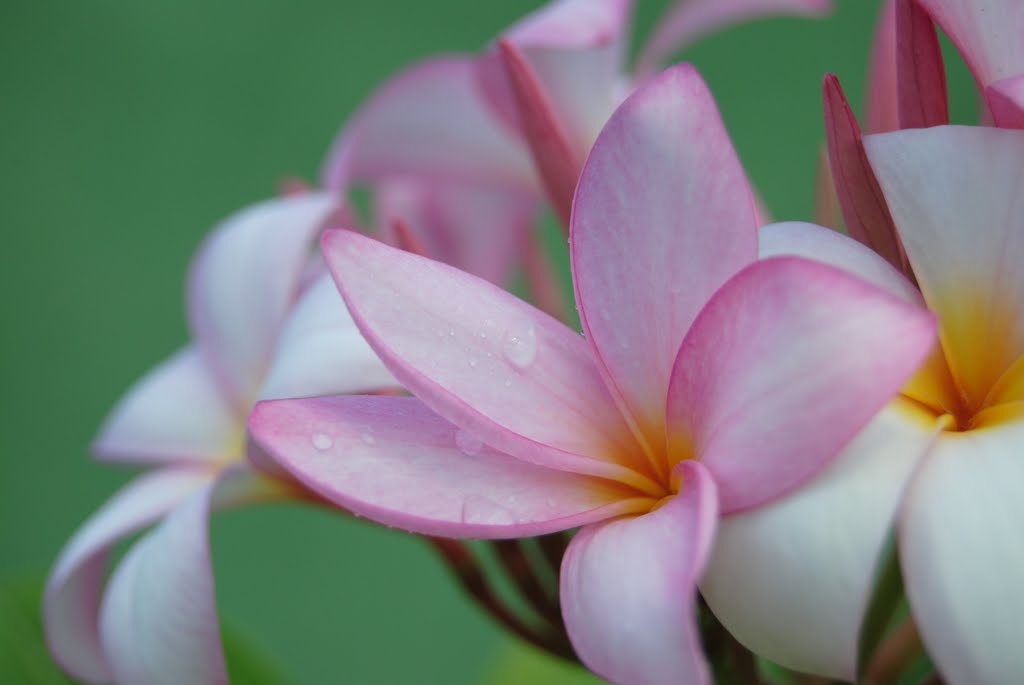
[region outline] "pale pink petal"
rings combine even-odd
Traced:
[[[556,531],[651,507],[653,501],[611,481],[548,469],[505,455],[434,413],[416,398],[352,396],[261,402],[255,407],[249,424],[255,438],[277,462],[315,492],[350,511],[384,524],[423,534],[465,537],[524,537]]]
[[[895,0],[885,0],[878,18],[873,40],[869,75],[865,97],[866,128],[869,133],[878,133],[899,129],[897,77]]]
[[[382,181],[374,187],[374,204],[379,223],[389,225],[398,220],[404,222],[421,241],[428,257],[447,263],[499,285],[506,285],[523,252],[539,212],[539,200],[535,195],[479,184],[434,182],[408,179]]]
[[[642,74],[653,73],[670,60],[675,53],[704,36],[732,25],[769,16],[784,14],[811,17],[821,16],[831,12],[833,6],[831,0],[676,0],[657,23],[656,27],[637,60],[637,71]]]
[[[227,685],[227,680],[214,597],[214,585],[208,542],[208,519],[211,508],[270,499],[282,496],[275,486],[244,469],[226,471],[218,481],[194,493],[171,512],[159,526],[138,541],[127,553],[112,576],[101,607],[100,626],[103,647],[107,654],[114,681],[121,685]]]
[[[587,336],[596,349],[610,383],[650,441],[661,428],[668,380],[678,347],[694,318],[710,297],[729,277],[756,258],[756,221],[752,192],[706,85],[692,65],[672,67],[640,89],[619,108],[601,134],[584,169],[575,201],[570,249],[580,315]]]
[[[929,654],[949,685],[1000,685],[1019,681],[1024,670],[1024,652],[1020,647],[1020,618],[1024,613],[1024,596],[1021,592],[1021,579],[1024,572],[1024,501],[1019,494],[1024,472],[1021,446],[1024,442],[1024,420],[1020,419],[1000,425],[961,433],[943,433],[932,453],[910,485],[899,527],[900,555],[908,597]]]
[[[316,236],[338,203],[333,197],[324,193],[309,193],[267,201],[238,212],[215,228],[192,263],[188,283],[188,314],[198,348],[212,368],[217,371],[225,389],[241,410],[246,410],[255,397],[270,362],[274,344],[284,319],[297,294]]]
[[[930,351],[935,337],[935,318],[927,311],[833,267],[794,257],[776,257],[753,264],[723,287],[703,311],[680,348],[669,391],[668,416],[670,454],[699,457],[714,476],[725,514],[751,508],[783,495],[825,466],[903,385]]]
[[[366,342],[353,321],[330,275],[324,272],[320,278],[306,290],[292,311],[277,342],[275,356],[260,394],[261,398],[281,398],[370,392],[399,385]]]
[[[476,58],[459,56],[434,57],[413,65],[393,77],[375,92],[337,136],[323,168],[322,183],[329,190],[345,190],[352,181],[369,181],[405,174],[501,184],[528,190],[537,186],[528,154],[515,135],[498,120],[478,85],[478,64]]]
[[[628,38],[631,0],[555,0],[529,15],[504,33],[501,38],[520,50],[536,74],[565,133],[575,156],[582,160],[617,102],[617,84],[623,73]],[[481,61],[481,85],[498,113],[508,121],[518,124],[521,120],[515,98],[495,50]]]
[[[44,595],[43,614],[47,644],[55,660],[72,676],[88,682],[109,682],[112,675],[99,635],[99,606],[110,553],[117,542],[158,519],[193,492],[201,488],[212,480],[213,474],[206,470],[182,468],[168,468],[143,475],[125,486],[83,524],[63,549],[48,579]]]
[[[440,415],[481,435],[499,450],[545,466],[611,477],[629,477],[637,451],[631,444],[628,431],[604,387],[587,343],[574,331],[491,284],[449,266],[397,250],[358,234],[338,230],[325,235],[323,251],[356,323],[397,379]]]
[[[924,306],[924,301],[918,289],[892,265],[862,243],[836,231],[812,224],[801,222],[782,222],[762,227],[758,232],[759,257],[792,256],[801,257],[837,267],[854,275],[913,304]]]
[[[995,124],[1003,128],[1024,128],[1024,74],[1000,80],[990,85],[986,90],[986,97]]]
[[[1002,79],[1024,73],[1024,42],[1020,38],[1024,33],[1024,6],[1016,0],[915,0],[920,3],[955,43],[971,69],[981,89]]]
[[[906,259],[887,206],[866,158],[860,128],[835,75],[827,75],[823,82],[824,119],[830,166],[846,229],[853,238],[865,244],[899,269],[906,271]]]
[[[756,653],[794,670],[850,681],[855,679],[858,635],[872,588],[874,574],[906,482],[935,433],[923,412],[899,399],[874,418],[824,471],[795,491],[764,506],[720,519],[715,543],[700,590],[717,617],[737,639]]]
[[[994,383],[1024,351],[1024,260],[1024,231],[1020,231],[1024,208],[1024,132],[983,127],[939,127],[930,129],[894,132],[865,138],[867,151],[928,306],[938,314],[941,324],[940,337],[954,375],[969,406],[976,408]]]
[[[713,540],[717,510],[715,488],[710,476],[698,462],[683,462],[678,473],[682,480],[681,491],[652,512],[638,517],[627,517],[583,528],[571,541],[561,567],[561,602],[566,626],[576,652],[587,667],[612,682],[639,685],[709,684],[711,680],[702,651],[695,619],[695,590]]]
[[[211,462],[239,454],[245,418],[223,393],[213,372],[193,346],[181,350],[151,371],[128,390],[107,418],[93,446],[93,451],[101,460],[145,464],[157,462]]]
[[[936,29],[932,20],[915,0],[895,0],[896,57],[897,61],[897,94],[900,128],[920,128],[949,124],[948,99],[944,66]]]

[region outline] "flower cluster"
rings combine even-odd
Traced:
[[[43,611],[49,650],[66,671],[86,683],[226,683],[208,545],[208,517],[215,508],[294,498],[418,534],[430,540],[483,608],[523,638],[621,685],[792,682],[1004,684],[1024,681],[1016,620],[1024,606],[1024,269],[1024,120],[1024,0],[890,0],[879,17],[864,134],[835,77],[825,76],[823,99],[829,163],[820,185],[824,205],[837,205],[845,232],[801,222],[768,223],[704,81],[693,65],[662,66],[688,41],[722,26],[772,13],[820,15],[832,9],[826,0],[692,0],[673,3],[627,70],[630,0],[555,0],[505,31],[479,55],[439,57],[413,65],[379,88],[344,126],[329,152],[319,188],[298,187],[230,217],[210,234],[188,273],[187,310],[193,341],[133,386],[111,414],[94,446],[99,458],[148,468],[84,523],[59,556],[46,588]],[[950,126],[938,27],[955,42],[979,84],[983,126]],[[487,539],[535,615],[527,620],[495,596],[465,539]],[[568,232],[570,265],[552,264],[535,230],[546,205]],[[579,326],[558,285],[560,268],[570,268]],[[152,525],[131,547],[106,577],[118,541]],[[355,188],[369,190],[370,211],[359,216],[348,199]],[[504,289],[521,272],[530,303]],[[923,658],[926,665],[916,681],[907,668]]]

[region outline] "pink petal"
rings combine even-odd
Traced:
[[[632,463],[638,451],[630,441],[628,431],[603,385],[586,342],[572,330],[493,285],[443,264],[399,251],[355,233],[340,231],[325,234],[324,254],[356,322],[372,346],[401,383],[446,419],[474,432],[497,449],[544,466],[613,478],[633,479]]]
[[[895,0],[896,51],[898,84],[897,88],[900,128],[919,128],[949,124],[948,100],[944,68],[937,33],[930,17],[922,10],[918,0]]]
[[[749,649],[793,670],[849,681],[855,680],[858,637],[879,557],[895,516],[905,484],[934,436],[933,419],[909,403],[897,400],[877,415],[824,471],[795,491],[762,507],[721,518],[709,564],[700,585],[702,595],[728,630]]]
[[[261,398],[281,398],[370,392],[399,385],[367,343],[353,321],[330,275],[325,272],[303,295],[292,311],[278,340],[276,353],[261,394]]]
[[[500,38],[522,53],[550,101],[552,112],[567,137],[575,158],[582,161],[601,128],[616,105],[618,84],[623,72],[629,35],[629,24],[632,1],[628,0],[555,0],[532,13],[505,32]],[[517,126],[523,125],[512,86],[495,50],[481,61],[481,86],[500,116]]]
[[[653,73],[670,60],[675,53],[704,36],[732,25],[774,15],[783,14],[812,17],[821,16],[832,11],[832,2],[828,0],[676,0],[657,23],[651,37],[643,48],[637,61],[637,71],[642,74]]]
[[[697,313],[723,282],[756,257],[756,221],[752,192],[707,87],[693,67],[682,64],[649,81],[620,107],[599,137],[584,169],[575,202],[571,241],[571,256],[580,314],[587,336],[596,349],[610,383],[652,443],[659,439],[669,377],[678,347]]]
[[[561,601],[566,625],[575,650],[587,667],[612,682],[638,685],[711,683],[711,679],[702,653],[695,619],[694,594],[713,539],[717,510],[715,488],[710,476],[698,462],[684,462],[680,467],[683,490],[650,513],[586,527],[573,538],[566,553],[561,569]]]
[[[193,346],[182,349],[159,365],[131,387],[108,416],[92,448],[101,460],[144,464],[164,462],[214,462],[239,453],[244,420],[223,393],[213,373]]]
[[[1024,27],[1024,9],[1017,0],[916,0],[932,17],[957,46],[982,89],[995,82],[1024,72],[1024,43],[1020,40]]]
[[[1024,525],[1024,500],[1020,496],[1020,485],[1024,480],[1024,462],[1020,451],[1024,440],[1024,420],[1019,412],[1016,420],[992,427],[960,433],[944,433],[909,487],[899,530],[900,555],[908,597],[927,650],[949,685],[997,684],[1018,682],[1024,670],[1024,655],[1020,648],[1020,617],[1024,612],[1024,595],[1019,591],[1024,564],[1024,544],[1020,535]]]
[[[337,206],[335,199],[324,193],[307,194],[263,202],[237,213],[218,226],[207,239],[191,266],[187,293],[189,318],[199,350],[212,368],[217,370],[225,390],[241,410],[246,410],[255,397],[270,362],[274,344],[284,319],[297,294],[315,239],[323,223]]]
[[[915,305],[924,306],[924,301],[917,287],[888,262],[862,243],[836,231],[812,224],[801,222],[783,222],[762,227],[758,233],[760,259],[779,256],[796,256],[834,266],[854,275]]]
[[[392,78],[375,92],[338,135],[324,165],[321,183],[330,190],[343,190],[353,181],[366,181],[406,174],[504,185],[527,190],[537,187],[529,156],[516,137],[495,117],[477,83],[477,61],[472,57],[448,56],[435,58],[414,64]]]
[[[997,379],[1024,351],[1024,268],[1024,233],[1021,228],[1024,161],[1024,132],[978,127],[941,127],[933,129],[895,132],[865,138],[867,152],[892,213],[928,306],[938,314],[941,323],[940,338],[955,377],[970,406],[977,407]]]
[[[680,348],[669,391],[668,406],[670,451],[691,449],[715,477],[724,513],[753,508],[783,495],[825,466],[903,385],[931,350],[936,329],[932,314],[833,267],[794,257],[777,257],[755,263],[724,286],[703,311]]]
[[[507,284],[522,255],[537,218],[539,199],[531,194],[468,183],[451,183],[401,179],[379,183],[375,187],[374,200],[378,222],[388,225],[398,220],[403,221],[422,242],[428,257],[447,263],[499,285]]]
[[[986,98],[996,125],[1003,128],[1024,128],[1024,74],[995,82],[986,89]]]
[[[868,246],[902,271],[907,272],[906,259],[890,214],[867,159],[859,126],[835,75],[826,75],[823,85],[824,117],[830,164],[846,227],[852,237]]]
[[[895,8],[896,0],[885,0],[879,15],[873,40],[868,85],[865,98],[866,128],[871,134],[900,129],[898,105],[897,57],[896,48],[896,17]]]
[[[227,471],[218,482],[209,484],[176,507],[158,527],[137,542],[127,553],[112,576],[101,608],[100,625],[103,646],[107,653],[114,681],[121,685],[227,685],[227,680],[214,597],[214,587],[208,541],[208,519],[211,508],[267,499],[280,496],[273,486],[247,471]]]
[[[47,644],[56,661],[72,676],[90,682],[109,682],[112,674],[100,640],[98,621],[100,598],[110,552],[117,542],[161,517],[191,493],[201,488],[212,480],[214,474],[200,469],[170,468],[145,474],[125,486],[83,524],[63,549],[48,579],[44,596],[43,613]]]
[[[250,423],[252,434],[280,465],[321,496],[363,517],[422,534],[467,537],[522,537],[562,530],[651,506],[652,501],[610,481],[543,468],[511,457],[484,444],[479,438],[439,417],[414,397],[359,397],[355,396],[262,402],[255,407]]]

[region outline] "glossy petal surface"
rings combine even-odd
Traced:
[[[668,408],[671,457],[697,456],[714,476],[724,514],[751,508],[783,495],[825,466],[900,388],[930,351],[935,335],[934,316],[924,310],[830,266],[793,257],[779,257],[755,263],[724,286],[703,311],[680,348],[669,391]],[[677,453],[690,448],[695,454]]]
[[[907,592],[926,647],[949,685],[993,685],[1016,682],[1024,671],[1024,656],[1019,643],[1019,622],[1024,610],[1024,597],[1019,590],[1024,563],[1024,500],[1020,496],[1020,485],[1024,480],[1024,419],[1005,424],[963,433],[944,433],[909,489],[899,530],[900,551]]]
[[[682,490],[653,512],[641,516],[622,518],[584,528],[570,542],[561,569],[561,602],[568,632],[578,655],[587,667],[612,682],[642,685],[707,684],[711,681],[699,641],[694,604],[696,583],[701,574],[712,541],[717,514],[714,483],[699,463],[691,462],[681,464]]]
[[[693,67],[683,64],[666,71],[637,92],[618,109],[601,134],[584,169],[575,201],[571,239],[572,265],[580,313],[587,336],[596,349],[610,383],[650,441],[655,442],[662,423],[668,380],[678,347],[694,318],[710,297],[731,275],[756,258],[756,221],[751,190],[706,85]]]
[[[466,537],[522,537],[563,530],[652,505],[649,499],[631,499],[628,490],[609,481],[547,469],[505,455],[484,444],[480,439],[443,419],[413,397],[337,397],[265,402],[255,408],[250,427],[257,440],[295,477],[329,500],[357,514],[385,524],[424,534]]]

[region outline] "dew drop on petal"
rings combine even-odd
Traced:
[[[362,434],[361,438],[364,443],[368,445],[372,445],[376,443],[374,436],[368,432]]]
[[[476,437],[465,431],[460,429],[455,433],[455,443],[460,452],[468,456],[476,456],[483,450],[484,443]]]
[[[536,330],[531,322],[520,328],[511,328],[506,331],[503,342],[504,355],[511,364],[519,369],[524,370],[532,364],[536,356],[537,350]]]
[[[475,368],[477,366],[478,362],[476,358],[470,357],[468,360],[468,364],[471,368]]]
[[[328,435],[324,433],[314,433],[311,437],[312,444],[317,450],[324,451],[333,447],[333,439]]]

